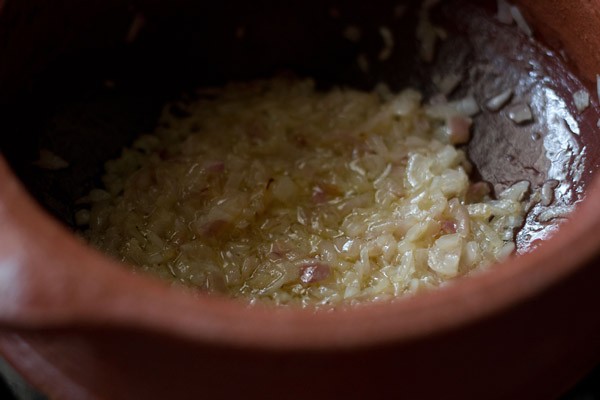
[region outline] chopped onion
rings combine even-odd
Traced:
[[[470,130],[473,122],[471,118],[466,117],[459,115],[451,117],[447,119],[447,129],[450,143],[456,145],[462,144],[466,144],[470,139]]]
[[[528,192],[530,188],[531,184],[529,181],[524,180],[516,183],[506,189],[500,193],[499,198],[503,200],[507,199],[515,201],[522,201],[525,196]]]
[[[580,113],[582,112],[589,107],[590,103],[590,98],[589,93],[585,90],[582,89],[574,93],[573,97],[575,105],[577,109]]]
[[[379,32],[382,37],[384,45],[378,56],[379,60],[382,61],[389,59],[393,51],[394,45],[394,41],[392,33],[387,27],[380,27]]]
[[[505,242],[502,248],[501,248],[496,256],[498,261],[506,260],[510,255],[514,253],[515,249],[515,244],[512,242]]]
[[[111,199],[111,194],[108,192],[104,190],[100,189],[92,189],[89,194],[89,200],[94,203],[109,200]]]
[[[423,29],[418,35],[421,44],[420,55],[422,60],[429,63],[433,61],[435,55],[435,51],[436,35],[434,30],[428,26],[421,29]]]
[[[325,182],[323,182],[313,187],[312,192],[312,200],[316,203],[323,203],[332,199],[339,196],[343,195],[343,193],[337,185]]]
[[[345,28],[343,35],[347,40],[357,43],[361,38],[362,34],[361,33],[361,29],[354,25],[350,25]]]
[[[498,0],[497,3],[497,18],[501,23],[509,25],[513,23],[513,17],[511,11],[510,5],[504,0]]]
[[[447,220],[446,221],[442,221],[441,228],[442,231],[446,234],[453,234],[457,232],[457,225],[455,221]]]
[[[530,122],[533,120],[533,115],[529,105],[525,104],[519,104],[509,110],[508,115],[511,120],[518,124]]]
[[[462,99],[444,104],[429,105],[426,109],[427,115],[433,118],[442,119],[447,119],[453,116],[460,115],[471,117],[479,113],[480,109],[478,104],[474,97],[471,95]]]
[[[441,0],[424,0],[419,11],[419,19],[417,27],[416,36],[420,43],[420,56],[423,61],[428,62],[432,62],[435,55],[435,47],[438,36],[440,32],[431,22],[429,16],[430,10]]]
[[[556,180],[550,180],[546,182],[545,182],[541,189],[541,205],[546,206],[548,206],[553,202],[554,198],[554,191],[559,184],[560,183]]]
[[[448,103],[448,99],[446,95],[442,93],[438,93],[440,94],[433,95],[429,100],[429,104],[433,106],[438,105],[445,105]]]
[[[456,104],[456,110],[461,114],[471,117],[477,115],[480,111],[480,107],[475,99],[472,95],[451,104]]]
[[[230,221],[222,219],[217,219],[210,221],[203,224],[199,227],[199,233],[206,237],[215,237],[220,235],[226,231],[231,224]]]
[[[293,198],[297,195],[298,190],[297,186],[292,179],[285,175],[280,178],[275,180],[270,188],[272,192],[274,197],[282,202],[286,202]]]
[[[477,182],[470,185],[469,186],[467,194],[467,200],[470,202],[480,202],[487,196],[491,193],[491,186],[488,182],[480,181],[482,182]]]
[[[360,70],[365,73],[368,73],[370,67],[368,59],[366,55],[367,54],[362,53],[357,56],[357,63],[359,67]]]
[[[123,150],[121,158],[106,163],[105,188],[88,193],[86,211],[76,213],[74,222],[90,226],[85,234],[95,246],[141,269],[187,286],[273,304],[332,305],[349,298],[353,301],[375,301],[442,285],[448,279],[485,267],[510,251],[515,227],[523,218],[525,211],[516,186],[508,199],[492,200],[487,185],[469,182],[466,153],[451,144],[467,141],[471,120],[467,114],[480,111],[474,97],[423,107],[421,94],[413,89],[392,95],[387,87],[379,84],[375,93],[336,88],[326,93],[315,90],[314,81],[279,79],[233,84],[186,104],[186,114],[177,113],[167,104],[156,131],[135,141],[134,145]],[[202,134],[197,134],[196,126],[202,126]]]
[[[549,222],[552,220],[559,218],[566,218],[573,210],[575,206],[567,205],[563,205],[561,206],[553,207],[540,213],[538,216],[537,220],[542,223]]]
[[[144,26],[146,24],[146,20],[142,13],[136,13],[131,23],[127,34],[125,39],[127,43],[133,43],[138,37],[141,30]]]
[[[442,77],[436,75],[432,78],[434,83],[440,92],[445,95],[448,95],[454,91],[462,81],[462,75],[454,73],[450,73]]]
[[[511,98],[513,94],[513,89],[508,89],[504,91],[493,97],[486,102],[486,106],[489,110],[494,112],[498,111],[506,105]]]
[[[90,211],[86,209],[78,210],[75,214],[75,221],[76,225],[80,226],[84,226],[89,224],[90,218]]]
[[[319,262],[313,262],[315,263],[310,263],[300,266],[300,279],[303,283],[308,284],[322,281],[326,279],[330,276],[331,272],[331,267],[327,264]]]
[[[57,170],[64,169],[69,167],[69,163],[59,156],[50,151],[46,149],[41,149],[39,152],[39,159],[33,163],[40,168],[51,170]]]
[[[471,224],[468,212],[466,208],[457,198],[453,198],[453,199],[449,201],[448,205],[451,213],[455,219],[454,223],[455,231],[451,233],[457,233],[464,238],[468,237],[471,233]]]
[[[218,161],[207,161],[203,167],[204,170],[211,173],[220,173],[224,172],[225,168],[225,165],[223,161],[216,160]]]
[[[520,10],[517,6],[510,6],[510,10],[511,14],[517,25],[527,36],[531,37],[533,36],[533,32],[523,16]]]
[[[394,7],[394,13],[393,11],[394,18],[399,19],[403,18],[406,14],[407,9],[407,5],[405,4],[399,4]]]
[[[428,264],[431,269],[444,276],[449,277],[455,277],[458,273],[460,263],[460,259],[462,251],[462,239],[459,234],[450,234],[448,235],[444,235],[437,239],[428,254]]]
[[[390,101],[394,96],[394,95],[391,90],[387,84],[383,82],[378,82],[380,83],[377,83],[373,90],[376,93],[380,96],[380,98],[386,101]]]
[[[598,99],[600,102],[600,75],[596,75],[597,81],[597,93]]]
[[[409,116],[417,110],[421,105],[422,97],[421,93],[411,89],[407,89],[394,99],[392,103],[393,110],[393,114],[397,116],[402,116],[404,117]]]

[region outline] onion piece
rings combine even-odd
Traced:
[[[444,220],[441,224],[441,231],[445,233],[446,234],[455,234],[457,231],[457,225],[455,221],[448,220]]]
[[[502,262],[508,258],[515,252],[516,248],[515,244],[512,242],[505,242],[501,249],[499,250],[497,256],[496,254],[496,259],[498,262]]]
[[[77,226],[85,226],[89,224],[91,215],[89,210],[85,209],[84,209],[77,211],[75,214],[75,222]]]
[[[461,237],[466,238],[470,234],[471,230],[471,224],[469,215],[467,209],[457,198],[453,198],[448,204],[450,211],[455,220],[454,223],[455,231],[451,233],[458,233]]]
[[[429,100],[429,104],[433,106],[438,105],[445,105],[449,102],[445,94],[439,93],[440,94],[433,95]]]
[[[393,93],[387,84],[383,82],[378,82],[375,86],[373,90],[381,99],[385,101],[389,101],[394,98],[394,94]]]
[[[89,198],[91,202],[95,203],[103,201],[107,201],[111,199],[111,194],[108,192],[104,190],[100,189],[92,189],[89,193]]]
[[[414,90],[408,89],[402,92],[393,102],[393,115],[404,117],[409,116],[413,113],[420,107],[422,99],[422,94]]]
[[[459,234],[448,234],[450,235],[445,235],[436,240],[434,244],[428,252],[428,259],[427,261],[429,268],[443,276],[451,278],[457,276],[459,271],[459,264],[463,246],[463,240]]]
[[[295,182],[287,175],[284,175],[277,179],[270,185],[270,189],[274,197],[281,202],[285,203],[295,198],[298,194],[299,189]]]
[[[600,102],[600,75],[596,75],[597,83],[597,93],[598,99]]]
[[[510,11],[512,16],[520,30],[522,30],[527,36],[531,37],[533,36],[533,32],[531,28],[526,21],[522,14],[520,10],[517,6],[510,6]]]
[[[449,142],[454,145],[465,144],[470,140],[470,133],[471,127],[473,122],[471,118],[466,117],[458,115],[448,118],[447,123],[447,130],[448,134]]]
[[[492,192],[490,183],[484,181],[480,181],[470,185],[467,192],[467,201],[471,203],[482,202],[484,198]]]
[[[497,3],[497,18],[501,23],[509,25],[513,23],[513,17],[511,12],[510,5],[504,0],[498,0]]]
[[[370,65],[367,56],[363,53],[362,53],[358,55],[356,60],[359,68],[362,72],[367,73],[369,72]]]
[[[582,89],[574,93],[573,98],[575,105],[577,109],[580,113],[587,109],[589,107],[590,103],[590,98],[589,93],[585,90]]]
[[[529,191],[531,184],[529,181],[524,180],[517,182],[500,193],[499,199],[506,200],[506,199],[516,201],[522,201],[523,199]]]
[[[341,196],[343,193],[337,185],[330,183],[325,182],[321,182],[313,187],[312,192],[311,198],[314,203],[319,204],[324,203],[334,198]]]
[[[440,92],[445,95],[448,95],[454,91],[462,81],[462,75],[454,73],[450,73],[442,77],[436,74],[432,79],[434,83]]]
[[[406,14],[407,8],[408,8],[406,4],[399,4],[394,7],[394,11],[393,12],[394,18],[399,19],[403,18]]]
[[[57,170],[64,169],[69,167],[69,163],[59,156],[50,151],[46,149],[41,149],[39,152],[39,159],[33,164],[43,169],[53,170]]]
[[[416,36],[420,43],[420,56],[422,60],[429,63],[433,61],[435,54],[435,47],[438,36],[440,32],[431,22],[429,16],[430,10],[441,0],[425,0],[422,4],[421,8],[419,11],[419,19],[416,32]]]
[[[327,264],[319,262],[314,262],[312,263],[308,263],[300,266],[300,279],[304,284],[308,284],[322,281],[326,279],[330,276],[331,272],[331,267]]]
[[[545,182],[541,189],[541,200],[540,204],[544,206],[549,206],[553,202],[554,198],[554,191],[559,184],[558,180],[549,180]]]
[[[343,32],[343,36],[348,40],[355,43],[359,41],[361,38],[362,34],[360,28],[354,25],[350,25],[345,28]]]
[[[146,24],[146,20],[143,14],[139,13],[136,13],[131,23],[125,39],[126,43],[133,43],[138,37],[140,32],[145,25]]]
[[[462,99],[444,104],[437,104],[426,107],[426,112],[428,116],[438,119],[447,119],[453,116],[460,115],[471,117],[479,113],[480,109],[478,104],[474,97],[471,95]]]
[[[519,124],[530,122],[533,120],[533,115],[529,105],[525,104],[519,104],[509,110],[508,115],[509,118],[516,123]]]
[[[549,222],[552,220],[560,218],[565,218],[574,210],[574,206],[570,205],[561,205],[563,206],[554,207],[544,211],[539,214],[537,220],[542,223]]]
[[[471,117],[476,115],[480,112],[480,108],[477,102],[474,97],[471,95],[463,99],[458,101],[450,104],[455,104],[457,111],[461,114]]]
[[[383,40],[384,46],[378,56],[378,60],[383,61],[388,60],[391,56],[394,46],[394,39],[392,33],[389,28],[385,27],[380,27],[379,32]]]
[[[223,161],[219,160],[210,160],[205,162],[202,168],[205,171],[209,173],[213,173],[217,174],[221,173],[225,171],[225,165]]]
[[[203,224],[199,227],[199,232],[202,236],[207,237],[215,237],[219,236],[228,230],[231,225],[231,221],[223,219],[217,219],[209,221]]]
[[[507,89],[493,97],[486,102],[486,106],[489,110],[494,112],[498,111],[506,105],[511,98],[513,94],[513,89]]]

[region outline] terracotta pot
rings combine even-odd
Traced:
[[[334,34],[350,20],[378,27],[381,23],[415,27],[395,19],[393,3],[347,5],[335,8],[325,3],[276,5],[268,2],[236,5],[254,19],[246,28],[249,39],[258,41],[245,47],[223,39],[245,14],[230,12],[228,4],[206,6],[183,2],[136,2],[134,11],[145,17],[147,42],[122,46],[122,38],[132,39],[130,8],[118,2],[0,2],[0,85],[6,131],[14,134],[1,142],[5,159],[0,164],[0,353],[34,385],[54,398],[79,399],[284,397],[288,398],[366,398],[375,394],[412,399],[427,398],[546,399],[559,395],[600,359],[599,269],[600,182],[597,176],[600,148],[595,136],[599,109],[593,81],[600,66],[599,1],[521,1],[521,8],[540,40],[566,52],[568,63],[534,43],[516,29],[493,21],[493,6],[475,6],[463,1],[451,2],[442,13],[456,27],[456,36],[477,34],[479,39],[448,41],[439,51],[452,51],[470,43],[469,59],[484,59],[520,84],[517,96],[553,90],[567,105],[532,99],[532,109],[542,112],[535,126],[547,128],[542,137],[567,129],[559,115],[578,126],[558,138],[573,140],[584,154],[580,170],[567,161],[563,202],[583,200],[550,239],[538,246],[529,246],[533,227],[519,237],[523,254],[482,274],[457,281],[439,290],[390,303],[345,307],[327,312],[284,308],[250,307],[233,300],[188,293],[146,277],[135,275],[86,246],[49,212],[69,223],[69,200],[84,192],[101,159],[127,141],[120,130],[84,116],[114,114],[114,127],[121,127],[119,110],[146,112],[160,102],[146,98],[155,91],[167,95],[179,84],[190,84],[191,66],[204,65],[211,80],[256,76],[277,66],[294,66],[304,73],[319,72],[324,80],[337,78],[339,60],[350,61],[357,51]],[[486,112],[484,126],[506,128],[498,134],[477,131],[470,152],[483,177],[501,185],[504,179],[527,178],[540,184],[552,173],[528,168],[540,145],[513,146],[518,136],[532,127],[516,127]],[[214,29],[214,37],[199,36],[190,41],[201,46],[216,40],[231,46],[202,48],[203,54],[167,52],[171,45],[177,47],[177,29],[167,34],[163,29],[181,21],[181,31],[190,37],[185,24],[199,19]],[[371,75],[356,84],[368,86],[381,74],[396,86],[408,84],[437,65],[409,64],[374,65]],[[57,146],[73,156],[71,171],[40,171],[29,164],[39,146]],[[109,97],[82,92],[83,83],[93,88],[91,76],[110,78],[142,95],[117,104]],[[578,115],[569,99],[573,90],[585,87],[594,95],[591,108]],[[186,54],[190,67],[173,68],[171,63],[152,58],[158,53],[172,61],[175,54]],[[50,120],[61,126],[42,125],[49,135],[36,137],[23,127],[38,127],[36,120]],[[496,153],[513,151],[517,159],[485,163]],[[484,96],[487,80],[470,82],[467,89]],[[360,71],[354,69],[339,78],[356,79]],[[72,106],[66,115],[53,103],[68,104]],[[157,74],[164,69],[170,78],[158,83]],[[83,103],[94,111],[89,115],[77,108]],[[341,54],[324,51],[339,44]],[[414,51],[409,40],[398,45]],[[145,43],[152,43],[154,52],[145,52]],[[399,77],[402,67],[414,73]],[[80,134],[81,120],[89,130]],[[244,59],[249,67],[236,70]],[[584,80],[579,82],[565,64]],[[273,32],[286,32],[285,40]],[[131,122],[136,129],[146,125]]]

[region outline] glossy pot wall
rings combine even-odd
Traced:
[[[406,55],[419,52],[413,37],[415,2],[408,2],[404,17],[395,2],[332,4],[322,2],[278,4],[274,2],[204,4],[183,1],[65,2],[0,2],[0,94],[3,130],[0,170],[0,353],[37,388],[55,398],[80,399],[281,397],[286,398],[366,398],[375,394],[412,399],[427,398],[546,399],[559,395],[600,360],[600,305],[598,254],[600,247],[600,182],[597,173],[600,151],[597,139],[598,102],[594,95],[591,107],[580,114],[572,103],[572,92],[585,88],[595,95],[595,73],[600,70],[600,60],[594,52],[600,45],[600,1],[522,1],[521,8],[541,46],[516,27],[494,20],[495,4],[449,0],[435,16],[445,23],[451,37],[438,48],[438,58],[432,65]],[[323,86],[340,83],[366,88],[383,79],[395,88],[414,84],[426,93],[433,91],[428,78],[438,70],[492,71],[468,75],[458,94],[471,92],[482,100],[501,85],[514,85],[516,101],[527,101],[536,113],[535,124],[519,127],[498,115],[482,112],[468,151],[482,177],[499,187],[524,178],[539,186],[552,177],[562,180],[556,206],[577,205],[572,217],[540,228],[532,218],[519,236],[520,255],[480,275],[457,281],[439,290],[388,303],[345,307],[325,312],[287,308],[249,307],[238,301],[183,291],[143,276],[135,275],[83,244],[71,231],[74,200],[90,189],[103,163],[138,132],[151,128],[161,103],[188,87],[263,76],[285,68],[316,77]],[[390,26],[400,40],[390,63],[375,63],[367,76],[354,63],[357,53],[373,55],[379,51],[377,27]],[[66,171],[42,171],[31,164],[41,146],[61,153],[72,164]],[[363,49],[347,42],[339,32],[350,23],[361,25],[367,33]],[[247,37],[241,43],[234,33],[243,25]],[[106,79],[116,83],[119,90],[106,90]]]

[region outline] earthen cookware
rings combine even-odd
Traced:
[[[133,1],[0,1],[0,149],[0,353],[36,388],[54,398],[76,399],[225,398],[366,398],[374,396],[414,399],[429,398],[544,399],[558,396],[600,360],[600,263],[600,201],[598,104],[595,82],[600,65],[600,1],[522,0],[518,4],[534,35],[496,20],[496,2],[444,1],[431,16],[449,35],[439,43],[433,63],[420,61],[414,33],[420,2],[278,2],[263,0],[253,2]],[[530,105],[536,119],[527,125],[516,125],[504,114],[481,110],[468,151],[480,175],[497,189],[526,178],[536,189],[552,178],[559,181],[551,211],[575,209],[571,216],[540,224],[541,205],[535,208],[518,238],[519,255],[481,274],[453,282],[442,289],[383,304],[371,304],[320,311],[245,305],[238,301],[183,291],[147,277],[136,275],[88,247],[73,232],[74,201],[92,187],[100,175],[103,161],[113,156],[137,134],[151,130],[162,103],[195,87],[266,76],[283,70],[315,77],[323,88],[337,84],[368,88],[383,80],[395,89],[414,85],[430,96],[434,91],[430,76],[451,70],[465,77],[453,97],[473,93],[481,103],[504,87],[515,88],[511,106]],[[49,149],[70,162],[63,170],[43,170],[33,164],[40,148]],[[393,31],[396,43],[390,60],[378,61],[382,25]],[[593,104],[580,113],[573,103],[573,92],[588,90]],[[358,44],[347,40],[341,32],[351,24],[365,33]],[[360,54],[370,62],[366,73],[355,60]]]

